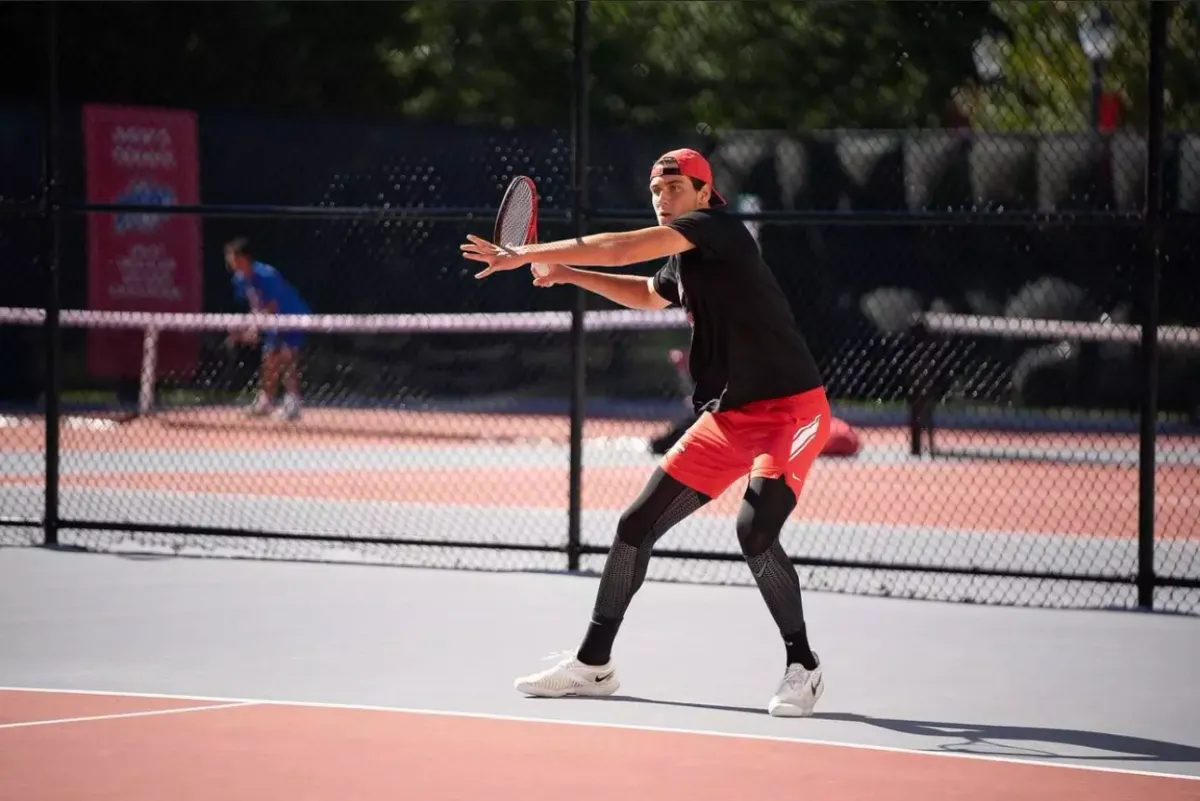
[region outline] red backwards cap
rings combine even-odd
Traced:
[[[654,164],[651,171],[651,178],[666,175],[679,175],[700,180],[712,187],[710,206],[725,206],[726,202],[713,185],[712,171],[709,162],[698,152],[689,148],[681,148],[664,153]]]

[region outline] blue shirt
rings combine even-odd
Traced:
[[[264,308],[274,301],[277,305],[277,314],[309,314],[310,309],[298,292],[281,274],[277,269],[270,265],[255,261],[252,265],[252,274],[248,279],[242,273],[234,273],[232,279],[236,298],[250,302],[250,292],[256,293],[258,302]]]

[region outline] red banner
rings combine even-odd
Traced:
[[[88,308],[98,310],[169,312],[199,312],[202,308],[202,247],[199,217],[190,214],[90,213],[87,217],[88,257]],[[87,105],[83,109],[87,201],[92,203],[170,206],[199,204],[199,188],[196,114],[187,110]],[[142,331],[95,330],[88,332],[88,368],[93,377],[133,379],[139,378],[143,343]],[[193,372],[199,356],[197,335],[171,332],[160,336],[157,358],[158,375]]]

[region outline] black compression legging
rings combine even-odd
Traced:
[[[658,468],[639,496],[623,513],[601,577],[590,626],[578,653],[579,660],[596,665],[606,664],[610,659],[612,644],[630,602],[644,581],[653,547],[667,531],[712,500],[684,485]],[[796,503],[795,495],[782,479],[751,479],[738,514],[736,529],[741,550],[769,609],[789,648],[789,662],[799,652],[806,663],[808,649],[798,575],[779,542],[779,533]]]

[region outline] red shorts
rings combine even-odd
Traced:
[[[666,473],[700,493],[715,499],[742,476],[773,478],[784,476],[798,499],[811,466],[822,451],[830,433],[831,411],[824,389],[819,388],[788,397],[755,402],[733,410],[702,414],[663,458],[661,465]]]

